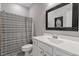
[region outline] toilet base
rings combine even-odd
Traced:
[[[25,56],[32,56],[32,52],[33,48],[32,49],[33,45],[31,44],[27,44],[23,46],[22,47],[22,51],[26,52],[25,53]]]

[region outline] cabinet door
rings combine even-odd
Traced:
[[[74,54],[71,53],[58,48],[54,48],[53,51],[53,55],[56,56],[72,56]]]
[[[44,54],[43,50],[39,48],[39,47],[34,45],[33,48],[33,56],[43,56]]]
[[[51,55],[53,55],[52,51],[52,47],[44,43],[38,41],[38,47],[39,47]]]
[[[37,51],[38,55],[39,56],[43,56],[44,54],[44,50],[38,47],[38,53]]]
[[[38,47],[38,50],[37,55],[40,56],[50,56],[47,52],[42,49]]]
[[[34,45],[33,46],[33,56],[38,56],[38,47]]]

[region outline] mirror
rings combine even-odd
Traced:
[[[46,11],[46,30],[65,30],[74,31],[78,31],[78,4],[76,3],[71,3],[73,4],[67,3],[64,3],[60,4]]]

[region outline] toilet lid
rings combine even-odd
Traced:
[[[21,47],[23,48],[32,48],[33,45],[31,44],[27,44],[23,46]]]

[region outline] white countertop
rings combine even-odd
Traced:
[[[35,39],[44,43],[48,44],[48,45],[57,47],[64,50],[76,55],[79,55],[79,42],[68,40],[60,38],[57,40],[62,40],[64,42],[57,44],[56,44],[52,42],[47,38],[51,37],[47,35],[43,35],[41,36],[33,37],[33,39]]]

